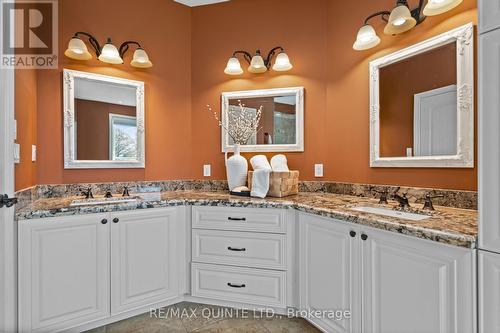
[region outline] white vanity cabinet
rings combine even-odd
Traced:
[[[21,332],[53,332],[64,331],[102,320],[114,321],[149,310],[149,306],[159,307],[175,300],[179,294],[180,263],[185,257],[183,249],[185,237],[176,234],[183,228],[177,224],[183,219],[178,213],[183,207],[154,209],[37,219],[19,222],[19,326]]]
[[[54,332],[90,321],[105,318],[110,315],[110,226],[108,214],[61,217],[19,222],[19,328],[21,332]]]
[[[284,310],[288,305],[293,304],[295,296],[292,286],[294,279],[294,231],[294,212],[289,209],[192,206],[192,237],[191,290],[192,296],[203,299],[207,302],[216,301],[229,303],[234,306],[269,307]]]
[[[361,232],[361,275],[362,289],[361,298],[363,322],[362,332],[381,333],[427,332],[431,333],[462,332],[476,332],[474,316],[475,308],[474,250],[450,246],[402,235],[393,234],[384,231],[364,228]]]
[[[478,21],[479,29],[479,33],[483,33],[495,29],[500,28],[500,0],[478,0],[478,5],[479,17]]]
[[[178,253],[176,243],[177,239],[176,230],[176,208],[168,209],[154,209],[142,211],[122,212],[112,214],[111,234],[111,314],[115,315],[128,310],[147,305],[177,296],[179,291],[178,271],[177,266]]]
[[[350,310],[352,320],[340,320],[313,317],[311,321],[327,332],[400,333],[409,332],[475,332],[474,299],[474,250],[445,245],[326,218],[300,213],[300,249],[301,257],[299,269],[301,273],[299,282],[301,293],[300,303],[302,310]]]
[[[299,218],[300,229],[299,236],[300,259],[299,266],[300,296],[300,308],[306,310],[347,310],[352,312],[352,319],[337,320],[331,319],[326,316],[320,316],[316,318],[306,318],[328,332],[360,332],[361,318],[359,308],[359,264],[358,259],[359,245],[355,238],[356,232],[349,224],[311,215],[300,213]]]

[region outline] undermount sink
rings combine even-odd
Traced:
[[[85,199],[81,199],[73,200],[70,205],[71,207],[84,206],[103,205],[116,204],[129,203],[133,203],[137,202],[137,198],[133,197],[118,197],[116,198],[99,198]]]
[[[423,220],[431,217],[432,216],[422,214],[400,211],[387,208],[378,207],[364,206],[359,206],[351,208],[351,209],[356,211],[375,214],[404,219],[415,221]]]

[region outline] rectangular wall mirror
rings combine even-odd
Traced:
[[[468,24],[433,38],[370,62],[370,97],[371,105],[370,112],[371,156],[370,161],[372,167],[474,167],[474,67],[473,24]]]
[[[144,168],[145,164],[144,145],[144,86],[143,82],[64,69],[64,161],[66,169],[79,168]]]
[[[304,104],[303,87],[295,87],[293,88],[285,88],[258,90],[227,92],[222,93],[222,120],[229,129],[233,125],[227,116],[228,112],[239,112],[239,106],[240,100],[244,107],[246,113],[256,113],[259,108],[262,107],[262,113],[259,127],[260,131],[250,138],[246,145],[241,145],[241,151],[248,152],[279,152],[304,151]],[[222,152],[232,151],[234,143],[222,126]]]

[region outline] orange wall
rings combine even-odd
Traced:
[[[32,162],[31,148],[36,142],[37,101],[37,70],[17,69],[15,72],[15,117],[17,121],[17,137],[16,141],[20,146],[20,163],[15,165],[15,189],[16,191],[30,187],[37,183],[36,174],[36,162]]]
[[[129,1],[117,0],[59,0],[59,70],[38,70],[38,184],[114,181],[174,179],[190,178],[191,152],[190,131],[190,88],[191,69],[190,8],[168,0]],[[62,68],[78,70],[138,80],[145,82],[146,138],[146,169],[63,170]],[[149,54],[154,65],[151,69],[143,70],[135,69],[129,65],[133,52],[127,52],[125,64],[115,66],[102,63],[94,59],[87,62],[80,62],[69,59],[63,55],[70,37],[77,31],[84,31],[94,34],[102,44],[109,35],[116,46],[126,40],[138,40]]]
[[[435,169],[369,168],[369,94],[368,65],[371,60],[469,22],[477,22],[476,0],[465,0],[460,7],[446,14],[430,18],[409,33],[394,37],[383,35],[381,21],[372,21],[383,41],[377,48],[364,52],[353,51],[352,47],[357,31],[369,14],[382,9],[390,9],[394,4],[394,0],[361,0],[357,1],[297,0],[280,1],[276,0],[234,0],[217,5],[193,8],[192,25],[192,105],[193,154],[192,173],[194,177],[201,178],[201,164],[212,163],[213,179],[225,178],[224,158],[220,151],[220,132],[210,114],[205,111],[205,105],[210,104],[220,111],[220,93],[225,91],[295,86],[305,86],[305,153],[287,153],[290,166],[300,171],[302,180],[314,180],[314,163],[324,163],[324,180],[388,184],[473,190],[477,189],[477,169]],[[276,45],[284,46],[294,65],[294,69],[286,74],[267,73],[262,75],[245,74],[237,79],[222,73],[227,60],[235,49],[244,49],[250,51],[260,47],[264,53]]]
[[[314,180],[313,163],[323,163],[326,169],[323,180],[376,183],[477,190],[477,169],[402,169],[369,167],[369,119],[368,64],[371,60],[468,22],[477,20],[476,0],[466,0],[456,9],[446,14],[430,18],[411,32],[395,37],[382,35],[382,23],[375,20],[374,24],[383,41],[377,48],[364,52],[352,51],[352,45],[356,34],[365,17],[374,11],[392,8],[395,0],[332,1],[328,0],[236,0],[214,5],[189,8],[168,0],[149,0],[138,6],[136,1],[106,0],[65,0],[59,2],[59,70],[38,70],[38,124],[37,128],[38,152],[37,184],[55,183],[202,178],[202,164],[212,163],[212,179],[225,179],[224,157],[220,150],[220,131],[205,105],[211,104],[217,111],[220,107],[220,93],[226,91],[294,86],[305,86],[305,153],[287,153],[291,168],[301,170],[301,180]],[[63,170],[62,110],[62,67],[145,81],[146,87],[146,169],[114,170]],[[110,35],[116,44],[127,39],[135,39],[143,43],[155,66],[148,70],[137,70],[127,65],[113,66],[93,60],[85,63],[70,60],[63,55],[68,40],[75,31],[87,31],[96,35],[101,42]],[[244,49],[250,51],[260,48],[265,52],[277,45],[285,47],[294,65],[294,70],[283,74],[269,73],[258,75],[246,73],[236,79],[222,73],[227,60],[235,49]]]
[[[456,84],[456,44],[447,44],[447,45],[399,62],[381,68],[379,73],[380,95],[380,155],[384,157],[397,157],[406,156],[406,148],[414,148],[414,95],[420,93],[447,86]]]

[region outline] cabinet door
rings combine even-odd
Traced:
[[[88,321],[109,317],[109,301],[109,238],[110,222],[104,224],[100,222],[107,219],[107,214],[91,214],[93,215],[63,217],[19,222],[19,326],[21,332],[50,332],[65,329]]]
[[[299,215],[300,223],[300,304],[302,310],[324,310],[328,311],[345,310],[350,311],[352,319],[336,320],[327,316],[321,316],[317,318],[307,318],[328,332],[360,332],[359,326],[361,319],[361,313],[358,307],[360,301],[356,301],[359,296],[358,288],[359,284],[356,258],[358,254],[356,250],[359,246],[357,239],[358,235],[351,237],[350,232],[355,231],[349,224],[334,220],[302,213]]]
[[[479,271],[479,332],[481,333],[500,332],[500,319],[499,315],[500,311],[500,254],[491,253],[483,251],[479,251],[478,261]]]
[[[176,207],[171,208],[117,213],[112,214],[111,233],[111,313],[115,314],[139,307],[163,301],[177,296],[179,288],[178,283],[178,264],[176,258]]]
[[[417,332],[422,333],[475,332],[474,318],[473,265],[473,250],[444,245],[381,231],[373,230],[362,233],[369,237],[362,242],[362,263],[361,267],[363,284],[362,295],[363,333],[394,333]]]
[[[479,0],[478,3],[479,17],[478,21],[479,27],[479,33],[483,33],[500,27],[500,0]]]
[[[496,30],[479,37],[479,131],[479,203],[479,248],[500,253],[500,147],[500,93],[500,30]],[[498,4],[499,0],[487,0]]]

